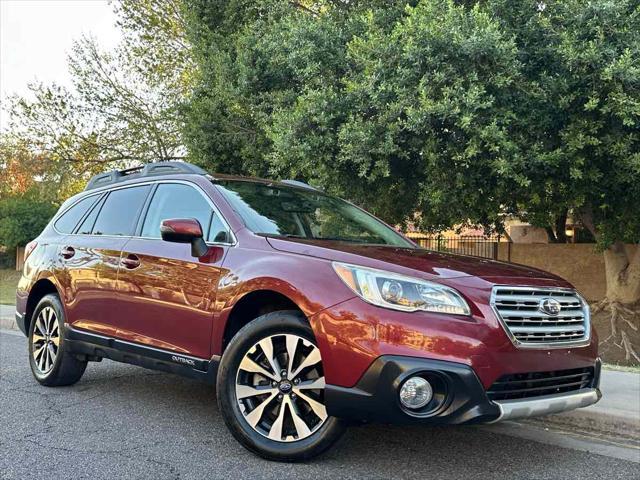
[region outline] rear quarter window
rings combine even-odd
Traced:
[[[104,197],[93,206],[80,225],[81,226],[77,228],[76,233],[81,234],[91,234],[94,225],[101,208],[104,203],[105,197]]]
[[[58,232],[67,234],[72,232],[80,220],[98,199],[100,195],[91,195],[93,196],[85,197],[77,202],[63,213],[54,223],[55,228]]]

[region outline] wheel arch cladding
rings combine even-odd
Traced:
[[[244,295],[236,301],[228,315],[224,328],[224,332],[222,336],[222,351],[225,349],[229,342],[240,329],[256,318],[265,314],[277,311],[297,311],[308,322],[307,317],[301,308],[289,297],[279,292],[272,290],[255,290]]]
[[[28,333],[34,311],[41,299],[48,294],[55,294],[60,296],[58,289],[52,281],[48,278],[44,278],[37,281],[32,287],[28,296],[25,317],[25,328]]]

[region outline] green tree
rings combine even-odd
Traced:
[[[182,119],[179,108],[188,96],[196,70],[185,34],[181,0],[122,0],[114,3],[118,26],[122,33],[122,42],[112,51],[103,51],[92,37],[84,37],[75,41],[67,60],[73,84],[69,89],[55,84],[33,83],[28,96],[9,96],[4,106],[9,118],[9,129],[3,134],[13,138],[43,162],[45,173],[62,181],[65,176],[80,183],[90,175],[106,169],[128,166],[142,162],[183,159],[186,154],[181,135]]]
[[[38,236],[56,212],[56,206],[49,202],[36,199],[28,192],[21,195],[7,196],[0,199],[0,244],[8,250],[15,251],[16,247],[23,246]]]
[[[274,140],[273,121],[279,112],[292,110],[298,101],[304,101],[304,94],[331,89],[338,91],[342,88],[342,79],[349,67],[345,46],[355,34],[364,32],[367,26],[363,19],[365,9],[375,8],[378,15],[376,19],[381,25],[392,25],[394,20],[402,14],[406,1],[314,1],[284,2],[280,0],[223,0],[215,2],[192,0],[188,4],[189,31],[199,69],[199,80],[186,110],[185,141],[193,160],[209,168],[231,173],[248,173],[260,175],[277,174],[271,156]],[[326,105],[327,117],[333,116],[335,107]],[[318,141],[331,143],[332,139],[318,138]]]
[[[525,94],[518,96],[515,111],[522,131],[528,131],[521,149],[528,149],[527,164],[523,172],[531,183],[519,200],[521,210],[531,211],[533,216],[572,210],[604,247],[608,268],[617,264],[609,278],[607,297],[626,304],[640,300],[640,258],[628,258],[622,242],[637,243],[640,239],[640,219],[636,213],[640,204],[640,32],[640,4],[628,1],[606,1],[590,2],[573,0],[560,2],[538,2],[536,14],[532,14],[526,2],[493,1],[488,4],[494,16],[499,19],[502,29],[513,34],[523,61],[521,71],[525,81]]]
[[[120,0],[113,3],[117,19],[116,23],[122,34],[122,39],[119,52],[125,59],[125,63],[135,70],[149,84],[170,91],[179,104],[189,96],[197,69],[192,54],[192,46],[186,34],[187,27],[183,0]]]

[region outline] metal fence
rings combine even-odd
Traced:
[[[499,243],[508,241],[505,237],[498,236],[455,236],[433,235],[417,235],[413,234],[409,235],[412,240],[421,246],[428,249],[438,251],[468,255],[498,260],[498,247]]]

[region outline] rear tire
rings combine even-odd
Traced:
[[[63,386],[75,384],[82,377],[88,362],[78,360],[73,354],[67,351],[65,340],[65,326],[64,310],[58,296],[54,294],[48,294],[42,298],[36,307],[29,327],[28,344],[30,365],[32,373],[39,383],[46,386]]]
[[[228,428],[234,436],[245,448],[266,459],[287,462],[304,461],[320,455],[334,444],[345,431],[345,423],[338,418],[327,416],[324,404],[324,374],[319,350],[315,344],[313,332],[302,314],[296,311],[280,311],[267,314],[257,318],[241,329],[233,338],[225,351],[219,368],[217,382],[217,398],[220,411]]]

